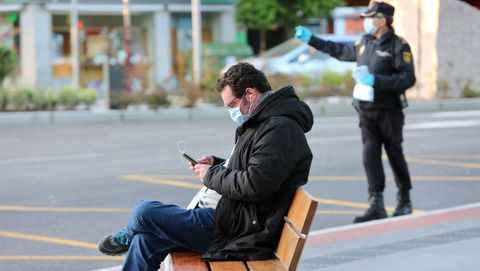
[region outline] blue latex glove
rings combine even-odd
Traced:
[[[295,37],[300,40],[304,42],[309,42],[312,36],[312,34],[310,30],[302,26],[296,26],[295,29]]]
[[[364,65],[356,67],[353,71],[352,74],[357,84],[361,84],[374,87],[373,86],[375,81],[375,76],[369,72],[368,67]]]
[[[369,73],[367,74],[360,79],[363,84],[366,85],[373,87],[374,85],[375,80],[375,76],[373,74]]]

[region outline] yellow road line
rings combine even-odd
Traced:
[[[73,240],[45,236],[37,235],[25,234],[8,231],[0,231],[0,237],[4,237],[17,239],[21,239],[41,242],[59,244],[68,246],[86,248],[93,249],[97,249],[97,244],[92,243]]]
[[[140,181],[150,183],[168,185],[177,187],[181,187],[194,189],[198,189],[202,188],[202,184],[195,184],[187,182],[175,180],[171,180],[161,179],[155,177],[142,175],[124,175],[120,177],[125,180],[136,181]]]
[[[175,178],[179,178],[179,179],[187,177],[191,179],[195,179],[199,178],[195,176],[183,175],[124,175],[119,177],[125,180],[137,181],[141,181],[150,183],[170,185],[173,186],[197,189],[201,188],[201,184],[194,184],[180,180],[169,180],[163,178],[169,177],[170,179]],[[414,182],[420,181],[418,182],[480,182],[480,176],[410,176]],[[309,181],[367,181],[365,176],[326,176],[309,176]],[[386,179],[388,181],[393,181],[394,177],[392,176],[387,176]]]
[[[152,176],[164,179],[170,179],[174,178],[185,179],[197,180],[198,182],[199,178],[198,175],[152,175]]]
[[[113,213],[118,212],[122,213],[126,212],[130,212],[132,210],[129,208],[86,208],[64,207],[35,207],[27,206],[5,205],[0,205],[0,211],[24,212],[61,212],[76,213],[80,212],[95,213]]]
[[[54,261],[60,260],[67,261],[123,261],[124,257],[101,256],[86,256],[80,255],[62,256],[40,255],[10,255],[8,256],[0,256],[0,261],[17,261],[22,260],[26,261],[31,260],[35,261],[39,260]]]
[[[410,163],[416,163],[432,165],[446,166],[453,167],[463,168],[476,169],[480,169],[480,163],[463,163],[457,162],[445,161],[430,159],[417,158],[410,156],[406,156],[406,160]]]
[[[415,154],[417,155],[413,155],[418,158],[437,159],[460,160],[480,160],[480,155],[476,154]]]

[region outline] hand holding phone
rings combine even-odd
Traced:
[[[188,155],[184,153],[182,153],[182,157],[183,157],[193,164],[194,165],[198,164],[198,162],[194,159]]]

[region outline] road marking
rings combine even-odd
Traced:
[[[113,213],[118,212],[122,213],[126,212],[130,212],[132,210],[129,208],[81,208],[83,207],[78,208],[72,207],[34,207],[28,206],[6,205],[0,205],[0,211],[23,212],[58,212],[77,213],[81,212],[92,213]]]
[[[416,154],[413,156],[418,158],[435,159],[439,159],[458,160],[480,160],[480,155],[476,154]]]
[[[433,113],[432,116],[437,117],[442,117],[446,118],[453,117],[463,117],[461,118],[468,117],[475,117],[479,116],[480,118],[480,111],[449,111],[447,112],[441,112]]]
[[[102,256],[88,256],[76,255],[62,256],[40,255],[21,255],[1,256],[0,254],[0,261],[55,261],[59,260],[68,261],[122,261],[126,258],[122,257]]]
[[[410,163],[416,163],[434,165],[445,166],[463,168],[476,169],[480,169],[480,163],[463,163],[457,162],[445,161],[430,159],[417,158],[410,156],[405,156],[406,160]]]
[[[363,203],[348,201],[329,199],[321,198],[317,198],[319,204],[332,205],[336,206],[349,207],[355,208],[366,209],[369,207],[369,203]],[[390,212],[394,211],[395,208],[391,206],[385,206],[385,209]],[[426,211],[422,210],[415,209],[413,213],[416,214],[423,213]]]
[[[166,181],[170,182],[165,184],[175,186],[180,182],[182,184],[190,184],[192,183],[182,182],[182,179],[198,180],[198,176],[194,175],[124,175],[119,177],[126,180],[142,181],[159,184],[164,184],[159,181]],[[414,182],[436,182],[434,181],[443,182],[480,182],[480,176],[410,176]],[[326,176],[309,176],[309,181],[367,181],[365,176]],[[391,176],[386,176],[386,181],[393,181],[395,177]],[[196,189],[202,187],[194,185],[186,188],[192,188]],[[177,178],[180,180],[163,180],[166,179],[175,179]]]
[[[200,184],[195,184],[182,181],[162,179],[150,176],[142,175],[123,175],[119,177],[125,180],[136,181],[138,181],[150,183],[167,185],[171,186],[188,188],[195,189],[201,189],[203,186]]]
[[[90,159],[95,158],[99,155],[95,153],[84,153],[82,154],[71,154],[61,155],[43,156],[29,157],[13,158],[1,159],[0,161],[0,165],[22,164],[23,163],[37,163],[46,162],[65,161],[71,160]]]
[[[147,138],[162,136],[178,136],[187,134],[191,134],[191,130],[158,130],[133,131],[131,132],[119,132],[110,134],[111,139],[112,138],[130,138],[149,137]],[[207,129],[199,129],[195,130],[195,135],[204,134],[202,135],[216,134],[217,130],[209,128]]]
[[[199,179],[200,178],[196,175],[150,175],[148,176],[155,177],[163,179],[175,179],[177,178],[181,180],[183,179],[196,180],[198,181]]]
[[[415,182],[480,182],[480,176],[411,176],[411,179]],[[362,176],[309,176],[309,181],[366,181],[366,177]],[[395,177],[391,176],[386,176],[386,181],[393,181]]]
[[[426,129],[434,129],[449,128],[464,127],[468,127],[480,125],[480,121],[474,120],[459,120],[455,121],[440,121],[424,122],[406,125],[404,130],[414,130],[419,129],[417,130]]]
[[[4,237],[16,239],[21,239],[41,242],[59,244],[68,246],[85,248],[92,249],[96,249],[98,248],[97,244],[93,243],[79,241],[68,239],[58,238],[46,236],[26,234],[19,233],[8,231],[0,231],[0,237]]]

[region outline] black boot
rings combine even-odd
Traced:
[[[412,202],[411,204],[410,196],[408,192],[404,193],[399,193],[397,196],[397,205],[392,215],[393,217],[411,214],[413,211]]]
[[[355,217],[353,222],[355,223],[366,222],[372,220],[378,219],[382,219],[387,217],[387,214],[384,205],[383,199],[383,195],[380,193],[374,193],[372,194],[371,194],[369,199],[370,203],[370,205],[363,215]]]

